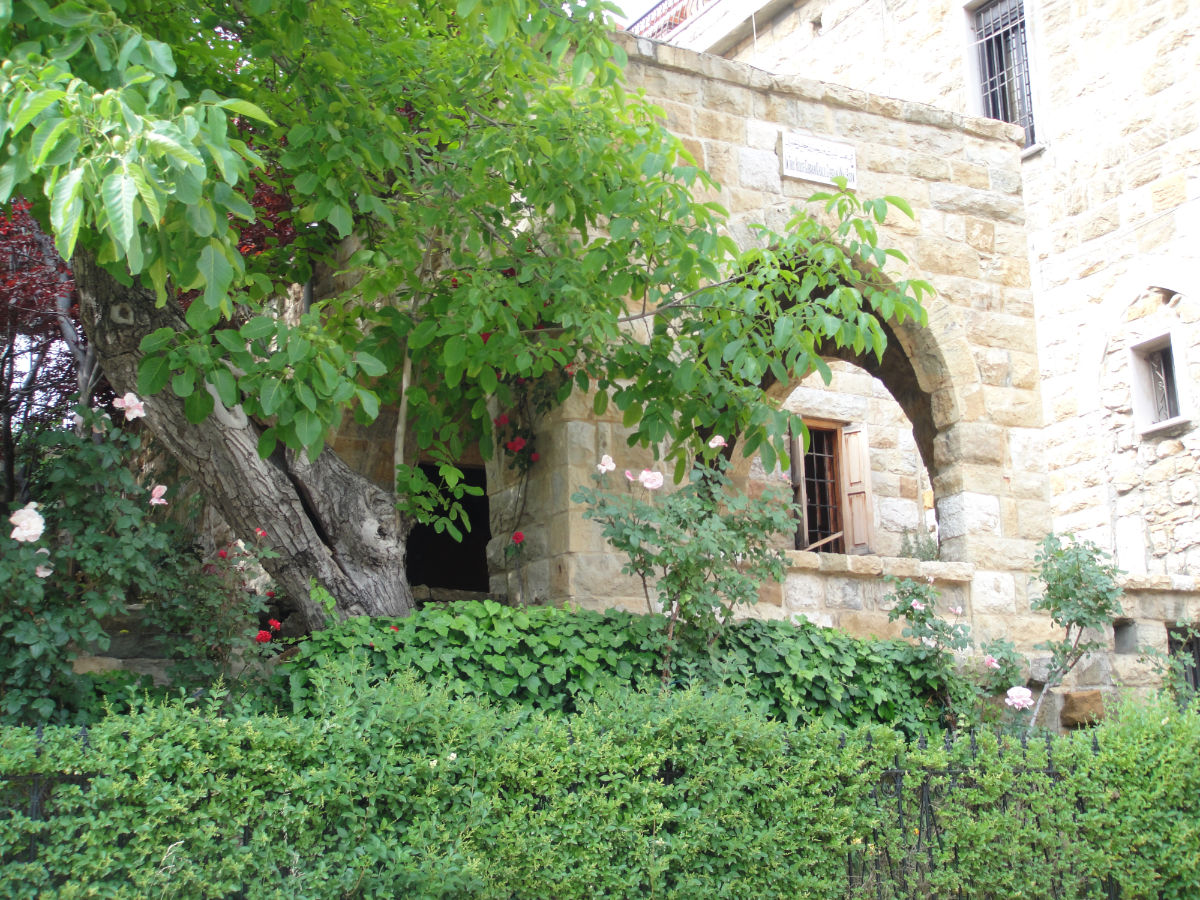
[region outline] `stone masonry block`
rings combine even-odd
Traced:
[[[1000,501],[995,496],[963,492],[950,496],[939,498],[937,504],[940,533],[943,539],[950,539],[955,537],[982,533],[1000,535]]]

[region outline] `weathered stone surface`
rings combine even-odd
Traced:
[[[1062,708],[1060,714],[1060,725],[1066,729],[1074,729],[1096,724],[1104,719],[1104,708],[1103,695],[1100,690],[1070,692],[1065,694]]]

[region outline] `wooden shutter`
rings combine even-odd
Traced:
[[[870,552],[873,538],[873,507],[870,491],[870,456],[866,430],[863,425],[844,426],[841,432],[842,445],[843,525],[845,532],[845,552],[852,554],[865,554]]]

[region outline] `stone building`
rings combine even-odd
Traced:
[[[998,319],[1003,339],[976,356],[982,379],[1006,385],[1036,372],[1043,406],[1022,416],[1029,459],[1044,460],[1054,529],[1094,540],[1114,554],[1125,575],[1125,618],[1113,624],[1111,657],[1094,661],[1080,680],[1096,685],[1145,680],[1137,649],[1145,645],[1165,649],[1175,623],[1200,621],[1200,525],[1195,512],[1200,479],[1200,434],[1194,428],[1200,368],[1200,292],[1197,287],[1200,228],[1200,84],[1191,76],[1200,53],[1200,5],[1190,1],[994,0],[966,4],[909,0],[690,0],[660,3],[630,29],[673,45],[749,64],[757,77],[803,76],[870,93],[875,104],[925,105],[922,115],[992,116],[1020,126],[1019,166],[1001,176],[1017,178],[1006,197],[1024,200],[1014,217],[1027,230],[1027,252],[992,253],[983,268],[1008,284],[1029,284],[1036,327],[1036,360],[1021,359],[1019,376],[1011,355],[1028,347]],[[961,182],[961,164],[942,148],[899,143],[909,177],[933,177],[932,191],[987,185]],[[934,282],[947,299],[964,298],[961,268]],[[962,303],[979,313],[1005,312],[997,299],[977,293]],[[942,219],[937,204],[917,217],[923,229]],[[1018,596],[1014,634],[1027,632]],[[1200,646],[1190,647],[1200,665]]]
[[[664,109],[669,126],[722,186],[715,196],[732,213],[731,230],[740,240],[751,240],[750,223],[764,221],[778,228],[820,184],[781,165],[784,145],[795,135],[815,136],[853,161],[856,188],[863,196],[900,195],[912,205],[917,218],[888,220],[880,240],[905,252],[911,263],[896,276],[928,278],[939,292],[928,305],[928,327],[891,324],[891,341],[882,362],[847,354],[835,364],[833,391],[813,383],[773,386],[770,391],[830,435],[848,525],[842,546],[790,551],[791,569],[785,585],[766,585],[750,616],[800,616],[860,633],[895,633],[888,619],[886,574],[934,579],[949,606],[960,606],[982,637],[1009,636],[1026,649],[1046,635],[1042,618],[1029,614],[1029,572],[1037,542],[1052,527],[1048,485],[1041,448],[1041,399],[1021,188],[1021,130],[1010,125],[792,76],[774,76],[748,66],[650,41],[627,40],[630,81]],[[492,532],[488,565],[491,589],[515,599],[646,609],[641,582],[620,575],[621,562],[569,498],[574,488],[587,482],[602,454],[613,454],[620,469],[638,469],[652,461],[627,449],[619,417],[594,417],[588,397],[576,397],[543,422],[539,438],[541,461],[520,479],[494,461],[486,466]],[[940,559],[927,561],[897,555],[904,529],[924,528],[926,499],[936,512]],[[751,490],[757,482],[790,479],[744,460],[739,473]],[[505,554],[507,536],[518,526],[526,537],[519,559]]]

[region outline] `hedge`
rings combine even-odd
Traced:
[[[1146,704],[1088,734],[1028,746],[989,736],[929,748],[907,745],[896,732],[881,728],[846,731],[818,724],[795,728],[759,715],[736,691],[602,692],[572,715],[517,706],[502,708],[426,685],[410,673],[378,682],[364,673],[314,682],[307,716],[272,716],[239,712],[228,699],[178,700],[107,718],[89,730],[0,728],[0,897],[504,897],[1081,897],[1104,896],[1115,880],[1124,898],[1195,896],[1200,869],[1200,715],[1164,703]]]

